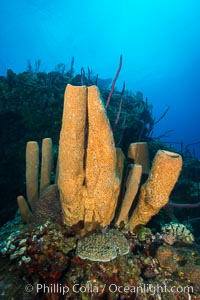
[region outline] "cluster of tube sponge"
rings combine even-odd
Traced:
[[[64,104],[62,122],[62,126],[60,135],[56,182],[59,191],[64,223],[69,226],[73,226],[81,222],[84,224],[84,231],[87,232],[92,230],[99,226],[104,227],[110,224],[116,215],[116,209],[122,184],[125,157],[121,149],[115,147],[114,139],[108,118],[97,87],[93,86],[88,87],[67,85],[64,98]],[[128,229],[132,231],[140,224],[145,224],[168,202],[170,194],[177,180],[182,167],[182,159],[180,155],[176,153],[162,150],[158,151],[154,159],[151,170],[149,172],[148,151],[146,143],[134,143],[130,145],[128,154],[129,158],[133,159],[134,163],[129,166],[129,174],[125,183],[125,193],[116,222],[117,227],[123,222]],[[148,174],[148,178],[145,184],[141,186],[138,202],[132,216],[128,216],[131,206],[140,187],[140,182],[142,173]],[[44,150],[47,161],[41,172],[41,179],[49,177],[49,172],[51,156],[49,151]],[[42,190],[48,185],[47,178],[44,182],[40,184]],[[25,205],[21,205],[21,212]],[[27,198],[31,199],[30,194]]]

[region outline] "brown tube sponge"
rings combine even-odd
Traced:
[[[117,169],[116,171],[118,172],[118,176],[120,179],[120,183],[122,180],[122,179],[124,171],[125,158],[125,156],[121,148],[116,148],[116,152],[117,160],[116,169]]]
[[[40,195],[44,190],[44,189],[48,187],[50,184],[51,173],[52,169],[53,157],[53,147],[51,138],[44,138],[42,142],[42,157],[41,168],[40,187]]]
[[[116,225],[119,226],[121,222],[124,222],[124,224],[127,224],[128,220],[128,214],[132,204],[138,191],[138,190],[140,183],[142,172],[142,166],[138,164],[135,164],[131,167],[128,178],[128,182],[126,192],[123,200],[122,205],[119,216],[117,220]]]
[[[58,185],[63,213],[64,223],[70,226],[79,222],[79,221],[84,219],[84,204],[82,200],[83,196],[83,185],[85,177],[84,164],[84,144],[86,117],[87,93],[87,88],[84,86],[77,86],[67,85],[64,98],[64,104],[62,122],[62,127],[60,135],[59,148],[59,155],[58,162],[59,166],[58,179]]]
[[[149,172],[149,159],[148,148],[148,144],[145,142],[137,142],[135,143],[131,143],[128,150],[128,157],[132,159],[133,159],[135,164],[139,164],[142,165],[142,173],[144,174],[148,174]]]
[[[138,224],[145,225],[150,220],[152,216],[156,215],[163,206],[166,205],[169,199],[169,196],[179,176],[182,166],[182,159],[180,155],[176,153],[162,150],[159,150],[156,155],[153,162],[152,168],[150,172],[147,180],[145,184],[141,188],[139,199],[138,203],[129,221],[129,227],[132,232]]]
[[[38,143],[34,141],[31,141],[27,143],[26,150],[26,193],[28,201],[33,210],[35,202],[38,200],[38,189],[39,181],[38,183],[39,177],[39,148]]]
[[[87,223],[97,223],[102,226],[108,225],[113,219],[120,188],[120,180],[118,176],[116,167],[117,163],[117,158],[112,131],[111,132],[110,124],[103,105],[101,101],[99,91],[95,85],[88,88],[88,140],[86,158],[86,173],[84,195],[84,201],[85,213],[84,220],[87,227]]]
[[[120,172],[118,168],[117,156],[112,133],[108,119],[103,105],[101,101],[99,91],[95,85],[87,88],[83,86],[74,86],[68,85],[65,92],[64,107],[60,139],[58,169],[58,185],[65,224],[71,226],[83,221],[85,231],[91,230],[98,225],[103,226],[109,225],[114,216],[116,206],[120,187]]]
[[[21,217],[23,222],[28,224],[29,223],[30,223],[32,215],[32,213],[24,197],[22,196],[18,196],[17,199],[18,206],[20,211]]]

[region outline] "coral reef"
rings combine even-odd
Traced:
[[[59,150],[56,179],[58,183],[63,219],[65,225],[83,227],[78,231],[82,235],[89,231],[110,225],[116,214],[117,204],[119,215],[115,224],[120,227],[122,222],[128,230],[132,231],[139,225],[144,225],[168,202],[170,194],[178,178],[182,165],[182,160],[179,154],[167,151],[159,150],[154,159],[151,171],[146,182],[141,188],[138,203],[129,220],[128,214],[139,188],[142,171],[147,172],[149,163],[146,143],[130,144],[129,155],[136,162],[133,166],[129,164],[129,173],[127,178],[123,178],[123,173],[125,160],[122,150],[115,148],[113,136],[99,92],[97,87],[93,86],[88,87],[67,85],[66,89],[64,105],[62,126],[60,135]],[[23,196],[18,197],[18,202],[24,220],[45,219],[52,218],[51,209],[53,212],[53,218],[58,219],[60,208],[55,184],[43,198],[49,198],[45,202],[49,204],[50,210],[46,209],[41,198],[50,183],[52,164],[52,139],[43,139],[40,184],[40,194],[39,190],[39,148],[36,142],[27,142],[26,159],[27,199],[32,209],[33,217],[28,215],[24,217],[27,211]],[[122,180],[127,189],[123,196],[123,192]],[[121,207],[119,205],[119,194],[122,198]],[[42,211],[36,212],[35,206]],[[49,199],[56,200],[50,203]]]
[[[3,255],[3,266],[0,262],[0,273],[1,295],[6,299],[34,299],[38,300],[49,299],[64,299],[68,300],[75,299],[92,299],[96,300],[107,299],[129,299],[138,300],[142,299],[153,300],[161,299],[166,300],[188,299],[196,300],[200,294],[200,274],[199,265],[200,255],[199,251],[188,246],[183,247],[166,245],[162,240],[162,234],[154,236],[149,228],[141,227],[137,234],[126,233],[125,237],[122,232],[112,229],[102,233],[91,233],[81,238],[76,236],[65,226],[46,221],[43,225],[36,226],[30,232],[23,224],[23,230],[17,216],[15,220],[0,230],[0,250]],[[27,284],[32,285],[33,289],[29,293],[25,293]],[[104,243],[107,237],[109,241]]]
[[[21,232],[19,231],[15,231],[9,235],[7,239],[1,243],[1,253],[9,256],[10,260],[14,260],[18,267],[20,272],[25,273],[28,279],[32,275],[34,279],[35,274],[38,274],[40,278],[41,278],[47,282],[57,280],[61,277],[68,264],[69,258],[67,255],[69,251],[76,248],[76,237],[65,237],[68,233],[64,228],[55,223],[51,223],[48,221],[42,225],[36,226],[33,230],[29,231],[26,230]]]
[[[98,89],[96,86],[77,86],[67,85],[65,96],[61,131],[58,151],[58,161],[56,169],[53,163],[53,153],[54,147],[50,138],[43,139],[41,152],[37,142],[32,141],[27,143],[26,158],[26,199],[22,196],[18,196],[18,203],[23,221],[17,218],[12,225],[3,227],[0,233],[0,249],[2,256],[0,260],[9,265],[9,273],[18,274],[23,280],[18,298],[25,299],[23,285],[28,282],[33,284],[33,295],[26,295],[28,300],[35,295],[37,299],[120,299],[147,300],[166,299],[194,299],[200,295],[199,278],[199,268],[192,274],[192,269],[200,261],[200,256],[197,249],[193,249],[193,236],[184,225],[178,223],[163,226],[160,232],[143,226],[167,203],[182,167],[181,155],[170,151],[158,150],[149,171],[150,164],[147,143],[140,142],[145,130],[145,124],[152,121],[147,102],[143,103],[142,94],[137,95],[138,114],[145,118],[142,127],[138,128],[139,143],[131,143],[127,160],[121,148],[115,148],[115,134],[124,116],[124,89],[120,99],[120,113],[113,115],[112,104],[115,93],[109,99],[108,111],[112,116],[110,122]],[[143,290],[138,292],[137,288],[146,284],[152,286],[162,285],[167,281],[167,287],[177,289],[174,293],[169,293],[163,296],[160,291]],[[0,285],[3,281],[3,292],[9,300],[14,292],[9,290],[5,282],[13,283],[6,273],[6,279],[2,280],[0,263]],[[60,290],[35,290],[36,284],[60,287],[62,292],[62,285],[67,288],[66,294],[61,294]],[[191,277],[190,288],[195,286],[197,290],[178,291],[179,286],[188,284],[188,273]],[[82,82],[86,79],[82,69],[81,76],[72,79]],[[37,74],[41,81],[45,80],[45,74]],[[183,252],[179,246],[174,241],[182,243]],[[88,77],[88,85],[92,83]],[[39,165],[41,155],[41,170]],[[130,109],[134,108],[130,102]],[[147,176],[146,182],[142,184]],[[171,239],[173,243],[167,242]]]
[[[179,276],[179,283],[183,282],[184,279],[186,279],[188,283],[192,282],[194,286],[194,290],[196,291],[200,289],[200,274],[199,257],[199,253],[197,250],[186,248],[181,247],[173,248],[172,246],[168,245],[161,245],[158,249],[156,253],[156,257],[159,262],[160,266],[160,268],[166,271],[166,273],[175,274],[177,273]],[[194,297],[195,300],[195,295],[190,297]],[[198,298],[200,296],[197,296],[197,300]]]

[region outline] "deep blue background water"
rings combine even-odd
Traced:
[[[40,58],[42,62],[41,69],[45,71],[51,70],[60,62],[70,65],[71,56],[75,56],[75,69],[78,73],[81,67],[91,67],[94,73],[98,73],[101,78],[114,77],[119,61],[119,55],[123,53],[123,67],[117,85],[121,90],[123,81],[127,82],[126,87],[134,92],[140,89],[153,105],[154,116],[158,118],[169,105],[171,107],[167,115],[157,126],[154,133],[155,137],[170,129],[175,130],[165,141],[171,141],[184,142],[185,147],[188,143],[200,142],[199,128],[200,124],[200,0],[127,0],[122,1],[114,0],[87,0],[83,1],[77,0],[1,0],[0,7],[0,74],[6,74],[7,68],[11,68],[16,72],[24,71],[27,66],[27,60],[30,59],[33,65]]]

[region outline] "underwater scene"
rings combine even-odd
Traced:
[[[200,89],[199,79],[200,61],[200,3],[196,0],[161,1],[157,0],[97,1],[40,0],[36,1],[14,0],[9,1],[2,0],[0,15],[1,34],[0,65],[0,294],[0,300],[102,300],[200,300],[200,137],[199,133]]]

